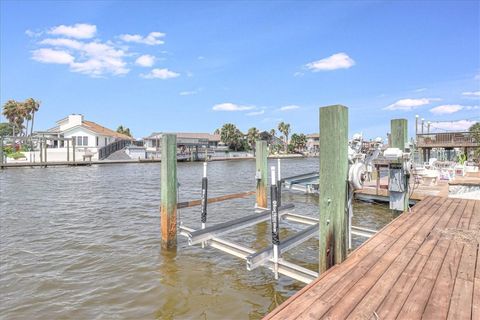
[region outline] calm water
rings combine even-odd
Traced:
[[[246,271],[245,262],[215,250],[188,246],[185,238],[180,237],[177,253],[162,253],[160,249],[159,203],[160,197],[160,164],[127,164],[84,167],[33,169],[10,169],[0,171],[0,258],[0,319],[258,319],[301,288],[301,283],[282,276],[276,282],[269,271],[261,268],[251,272]],[[255,162],[244,161],[213,162],[209,164],[209,196],[215,196],[235,192],[253,190],[255,186]],[[253,213],[254,197],[209,205],[208,223],[213,224]],[[200,198],[202,163],[179,163],[180,201]],[[354,225],[378,229],[394,218],[388,209],[380,205],[355,203]],[[228,238],[255,248],[267,246],[269,242],[269,227],[266,223],[232,234]],[[318,240],[311,238],[286,259],[317,270]],[[283,203],[295,202],[295,212],[310,215],[318,215],[316,197],[284,192]],[[318,159],[282,160],[282,174],[286,176],[318,169]],[[199,207],[180,210],[180,219],[188,226],[196,228],[200,225]],[[295,224],[283,223],[282,238],[303,227]],[[364,239],[354,239],[357,246]]]

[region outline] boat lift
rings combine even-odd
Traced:
[[[281,204],[281,184],[285,181],[280,178],[280,158],[276,167],[271,166],[271,179],[270,208],[256,208],[254,214],[211,226],[206,227],[207,219],[207,208],[208,198],[207,187],[208,183],[207,172],[207,165],[205,161],[202,180],[201,221],[201,229],[195,230],[180,223],[180,234],[188,238],[189,245],[199,245],[203,248],[211,247],[245,260],[247,270],[251,271],[259,267],[265,267],[273,272],[276,280],[280,274],[308,284],[319,276],[318,272],[313,271],[285,260],[281,255],[311,238],[319,236],[319,219],[291,212],[295,209],[293,204]],[[272,236],[272,244],[266,248],[258,251],[235,242],[226,239],[229,233],[243,229],[270,220]],[[305,229],[285,239],[280,239],[279,233],[281,221],[288,221],[302,224],[307,226]],[[374,235],[377,231],[364,228],[351,226],[351,216],[349,221],[349,247],[351,247],[351,234],[368,238]],[[356,183],[363,183],[363,171],[357,169],[350,177]]]

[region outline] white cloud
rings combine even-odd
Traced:
[[[179,93],[179,95],[184,96],[194,95],[199,93],[201,90],[202,89],[198,89],[194,90],[188,91],[183,91]]]
[[[286,105],[288,106],[284,106],[279,109],[281,111],[286,111],[293,110],[301,108],[300,107],[296,105]]]
[[[250,112],[245,115],[249,116],[254,116],[261,115],[265,113],[265,110],[259,110],[261,111],[256,111]]]
[[[69,49],[68,54],[73,58],[68,63],[71,71],[80,73],[95,77],[99,77],[106,74],[123,75],[129,72],[125,58],[128,55],[122,50],[116,48],[111,42],[105,43],[98,41],[85,42],[77,40],[65,38],[46,38],[39,42],[40,45],[51,46],[55,48],[62,48],[62,53],[64,48]],[[53,50],[44,48],[38,50]],[[37,60],[41,62],[45,61]]]
[[[441,99],[431,98],[427,98],[413,99],[407,98],[409,99],[403,99],[399,100],[392,104],[382,109],[385,110],[401,110],[408,111],[421,106],[429,104],[433,101],[438,101]]]
[[[473,92],[463,92],[462,94],[463,96],[472,97],[480,97],[480,91],[475,91]]]
[[[118,37],[123,41],[127,42],[131,42],[138,43],[149,45],[157,45],[164,44],[164,41],[159,39],[164,37],[166,33],[156,32],[151,32],[146,36],[144,37],[138,34],[123,34]]]
[[[76,40],[64,38],[47,38],[40,41],[39,44],[44,45],[50,45],[56,47],[66,47],[71,49],[75,49],[79,50],[83,47],[84,43]]]
[[[462,120],[458,120],[460,121],[444,122],[438,122],[432,123],[432,127],[435,129],[447,130],[456,131],[467,131],[471,126],[477,122],[478,121]]]
[[[212,110],[217,111],[242,111],[255,109],[255,107],[253,106],[244,106],[231,103],[220,103],[222,104],[217,104],[213,106]]]
[[[55,50],[47,48],[43,48],[41,49],[37,49],[32,52],[32,59],[43,63],[64,64],[70,64],[74,62],[74,57],[67,52],[62,50]]]
[[[427,88],[418,88],[420,89],[416,89],[413,91],[418,93],[419,92],[423,92],[427,90]]]
[[[292,75],[294,75],[294,77],[300,77],[304,75],[304,73],[302,72],[296,72]]]
[[[308,63],[305,67],[310,70],[314,72],[323,71],[327,71],[339,69],[347,69],[355,65],[355,61],[351,58],[345,53],[336,53],[326,58]]]
[[[145,67],[151,67],[154,65],[155,61],[155,57],[151,55],[145,54],[147,55],[142,55],[136,59],[135,63],[140,66]]]
[[[87,39],[92,38],[95,36],[97,29],[95,25],[87,24],[76,24],[72,26],[68,26],[62,25],[54,27],[48,31],[49,34],[58,35],[74,38],[81,39]]]
[[[455,113],[465,108],[464,107],[464,106],[456,104],[457,105],[443,105],[435,107],[431,109],[430,110],[431,113],[438,115],[446,114],[450,114]]]
[[[161,79],[163,80],[173,78],[180,76],[180,74],[165,68],[161,69],[157,68],[151,70],[148,74],[142,74],[141,77],[148,79]]]

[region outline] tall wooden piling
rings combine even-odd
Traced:
[[[4,145],[3,140],[3,136],[0,136],[0,164],[3,164],[4,162],[4,154],[3,147]]]
[[[47,139],[45,137],[44,139],[44,162],[48,162],[47,157],[48,147],[47,143]]]
[[[256,203],[257,207],[267,208],[267,173],[268,167],[267,156],[268,158],[267,142],[262,140],[256,140],[256,178],[257,183],[256,188]]]
[[[66,140],[67,144],[67,162],[71,161],[70,160],[70,140]]]
[[[320,146],[319,205],[320,220],[319,257],[319,272],[322,273],[334,265],[343,262],[347,255],[347,186],[348,164],[348,108],[340,105],[335,105],[320,108]]]
[[[408,142],[408,123],[407,119],[391,119],[391,129],[392,143],[391,147],[400,149],[404,152],[406,148],[405,148]],[[405,187],[404,208],[409,208],[409,194],[408,190],[409,184],[408,176],[405,180]]]
[[[75,148],[76,144],[76,138],[74,137],[72,137],[72,159],[75,164],[76,158],[75,159],[76,154],[75,154],[76,152]]]
[[[160,210],[161,214],[161,243],[162,249],[175,249],[177,244],[177,160],[177,151],[176,134],[162,134],[161,161],[161,206]]]

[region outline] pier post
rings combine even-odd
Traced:
[[[267,176],[268,164],[267,159],[268,153],[267,146],[267,142],[262,140],[256,140],[256,179],[257,183],[256,188],[256,206],[262,208],[267,208]]]
[[[341,105],[335,105],[320,108],[320,150],[319,195],[320,232],[319,243],[319,272],[322,273],[334,265],[343,262],[347,255],[347,201],[348,149],[348,108]]]
[[[177,244],[177,151],[176,134],[162,134],[161,175],[161,206],[160,210],[161,220],[161,245],[162,249],[175,249]]]
[[[4,160],[4,154],[3,147],[4,145],[3,140],[3,136],[0,136],[0,164],[2,164],[3,166]]]
[[[67,162],[71,161],[70,160],[70,140],[66,140],[67,142]]]
[[[75,160],[75,155],[76,149],[75,151],[76,141],[75,137],[72,137],[72,159],[75,164],[76,158]]]
[[[404,153],[408,142],[408,123],[407,119],[391,119],[391,129],[392,143],[391,147],[400,149]],[[404,193],[403,198],[403,208],[407,211],[409,207],[409,191],[408,193],[409,185],[409,181],[408,176],[405,176],[403,188],[405,190],[401,193]],[[391,164],[390,170],[392,166]]]
[[[48,148],[47,147],[47,140],[48,139],[44,138],[44,160],[46,164],[48,160],[47,159]]]
[[[40,163],[44,162],[43,161],[43,149],[42,147],[43,143],[43,139],[41,138],[40,137],[38,141],[39,145],[39,149]]]

